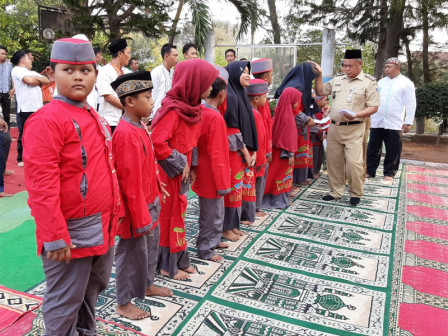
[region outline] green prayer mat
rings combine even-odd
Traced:
[[[228,242],[231,247],[218,251],[225,259],[220,263],[198,259],[195,248],[198,226],[199,209],[197,196],[191,193],[185,220],[191,261],[197,272],[188,281],[176,281],[160,275],[156,277],[155,284],[171,288],[175,295],[169,298],[153,297],[135,301],[136,305],[152,314],[150,318],[133,322],[115,314],[115,269],[108,287],[100,296],[97,306],[97,316],[130,331],[128,335],[174,335],[193,336],[244,335],[251,336],[270,335],[296,336],[339,335],[344,336],[367,335],[387,335],[394,334],[396,298],[400,279],[399,264],[394,262],[394,257],[399,261],[402,252],[405,209],[405,196],[400,171],[392,183],[383,183],[381,177],[365,182],[365,196],[358,207],[348,205],[348,195],[337,201],[325,202],[320,199],[328,190],[328,178],[323,176],[301,191],[290,206],[283,210],[266,210],[268,216],[258,219],[253,225],[241,227],[247,233],[237,242]],[[28,292],[37,295],[44,295],[45,283],[41,282]],[[35,322],[33,332],[43,332],[42,317],[40,313]],[[23,232],[31,242],[35,235],[28,225],[29,232]],[[23,237],[16,243],[23,247]],[[35,242],[33,248],[27,248],[34,254]]]

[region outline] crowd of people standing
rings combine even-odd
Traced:
[[[99,294],[107,286],[115,255],[117,313],[131,319],[145,319],[151,315],[133,304],[133,299],[148,296],[172,296],[172,290],[154,285],[156,271],[175,280],[187,280],[197,271],[190,261],[186,238],[185,216],[190,187],[199,197],[199,234],[196,245],[198,257],[215,262],[224,259],[217,250],[228,248],[230,242],[237,241],[244,235],[243,225],[251,226],[258,218],[268,215],[262,209],[287,207],[300,186],[309,184],[309,179],[317,178],[326,152],[330,191],[322,200],[331,201],[342,197],[348,180],[351,206],[361,203],[365,176],[363,145],[367,118],[372,117],[372,136],[367,153],[367,177],[375,177],[381,154],[381,141],[386,142],[385,178],[393,178],[398,168],[402,132],[408,132],[416,109],[412,83],[399,73],[399,59],[386,60],[386,79],[379,82],[362,71],[361,50],[346,50],[342,74],[323,84],[321,67],[312,61],[298,64],[285,78],[274,95],[278,100],[273,115],[266,96],[275,70],[271,59],[237,60],[235,50],[226,50],[227,67],[223,68],[199,59],[195,44],[187,44],[182,51],[186,60],[178,63],[178,49],[172,44],[163,45],[161,52],[163,63],[151,71],[129,71],[126,66],[135,63],[125,39],[114,41],[108,46],[113,60],[98,69],[98,54],[89,41],[79,37],[56,40],[52,49],[50,65],[54,73],[57,95],[43,107],[37,92],[49,79],[32,71],[30,59],[26,50],[17,51],[10,60],[15,66],[11,72],[22,125],[23,162],[31,212],[35,219],[38,254],[42,259],[47,285],[43,307],[46,335],[95,334],[95,304]],[[1,123],[2,135],[7,134],[8,123]],[[11,96],[10,87],[5,86],[2,93]]]

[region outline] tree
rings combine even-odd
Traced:
[[[403,14],[405,6],[405,0],[391,0],[390,3],[386,0],[357,0],[353,6],[351,1],[345,0],[323,0],[318,3],[308,0],[293,0],[294,6],[291,8],[301,8],[297,10],[293,10],[287,19],[290,21],[297,21],[301,23],[322,24],[332,26],[340,30],[346,30],[348,38],[361,44],[371,42],[378,45],[377,51],[375,77],[380,78],[385,58],[398,56],[399,45],[403,23]]]
[[[169,22],[168,12],[171,2],[168,0],[134,0],[130,1],[102,0],[63,0],[63,2],[71,12],[73,16],[74,25],[78,28],[80,33],[85,33],[88,37],[93,38],[98,30],[106,33],[111,41],[119,38],[131,32],[142,32],[145,36],[159,38],[166,30],[165,24]]]
[[[33,66],[36,71],[42,71],[49,63],[49,48],[48,43],[39,40],[39,30],[38,7],[35,1],[29,0],[19,0],[17,1],[5,1],[5,5],[0,7],[0,43],[8,48],[10,58],[14,52],[20,49],[29,49],[36,55]],[[60,5],[60,1],[54,0],[43,0],[40,4],[48,6],[55,6]]]
[[[448,82],[435,82],[433,83],[428,83],[417,89],[416,93],[417,103],[416,117],[423,117],[430,118],[440,123],[439,128],[437,143],[439,145],[440,137],[448,128]]]
[[[169,33],[169,37],[170,41],[174,41],[175,35],[178,33],[176,29],[181,13],[185,4],[188,5],[192,18],[192,24],[194,28],[194,43],[198,46],[199,52],[202,52],[204,48],[205,40],[209,31],[213,29],[213,23],[210,18],[211,18],[210,9],[206,0],[180,0],[177,8],[176,15]],[[231,4],[236,7],[241,17],[239,28],[236,38],[238,40],[245,34],[250,32],[254,33],[259,24],[259,11],[255,0],[226,0]]]

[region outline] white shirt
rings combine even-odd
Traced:
[[[378,84],[380,92],[380,105],[377,112],[371,116],[371,128],[381,128],[395,130],[401,130],[404,123],[412,126],[416,109],[416,103],[415,88],[413,82],[406,77],[400,74],[392,79],[388,77],[385,77],[378,81]]]
[[[111,86],[111,83],[118,78],[117,72],[113,66],[109,63],[99,69],[98,74],[96,85],[98,92],[98,97],[102,97],[102,99],[99,99],[100,103],[99,110],[99,114],[103,116],[106,120],[110,126],[117,126],[119,122],[122,115],[122,110],[113,106],[104,99],[104,95],[114,95],[118,100],[118,96]],[[129,70],[123,67],[122,68],[124,74],[129,73]]]
[[[161,64],[153,69],[151,72],[151,76],[153,84],[152,96],[154,101],[154,108],[152,113],[151,118],[153,118],[156,112],[161,106],[162,101],[168,91],[171,89],[174,70],[172,69],[169,71],[165,68],[163,64]]]
[[[24,77],[30,76],[45,77],[34,71],[29,70],[24,67],[19,66],[15,66],[12,70],[11,74],[12,80],[13,78],[17,105],[17,112],[34,112],[43,106],[43,102],[42,91],[40,86],[32,86],[27,84],[22,81]]]

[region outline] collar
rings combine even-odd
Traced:
[[[64,96],[61,95],[57,95],[53,97],[53,99],[61,101],[71,105],[74,106],[82,108],[87,107],[88,109],[89,105],[88,104],[84,104],[81,102],[72,100]]]
[[[349,79],[346,74],[345,76],[344,74],[344,78],[342,79],[345,79],[349,81],[352,81],[357,79],[363,81],[365,78],[365,74],[362,69],[361,72],[355,77],[353,79]]]
[[[127,118],[124,116],[120,117],[125,121],[136,127],[143,129],[142,125],[134,122],[128,118]]]
[[[218,109],[212,106],[205,103],[203,105],[208,108],[211,109],[215,110],[216,112],[221,113]]]

